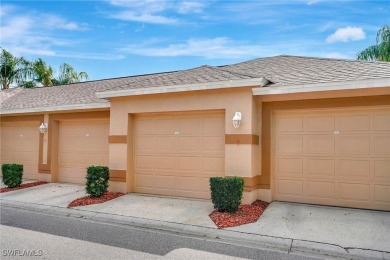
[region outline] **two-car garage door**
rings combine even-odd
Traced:
[[[134,188],[135,192],[197,198],[210,198],[209,180],[210,176],[224,176],[225,122],[223,112],[209,112],[205,113],[196,113],[137,115],[135,119],[135,179]]]
[[[274,198],[277,200],[318,204],[364,208],[390,210],[390,107],[373,109],[359,108],[338,110],[298,111],[280,111],[274,113],[273,128],[273,148]]]

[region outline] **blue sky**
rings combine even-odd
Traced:
[[[355,59],[357,52],[375,43],[376,32],[384,25],[390,24],[390,4],[386,1],[339,0],[335,1],[321,0],[240,1],[154,0],[122,1],[118,0],[96,1],[12,1],[2,0],[0,12],[0,46],[19,56],[30,59],[43,58],[56,69],[63,62],[71,63],[78,71],[86,71],[92,80],[190,68],[203,65],[220,65],[234,63],[254,58],[273,56],[282,54],[321,57]]]

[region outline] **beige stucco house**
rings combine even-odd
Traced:
[[[390,63],[340,60],[289,56],[276,56],[223,66],[204,66],[187,70],[94,81],[53,87],[30,89],[15,88],[1,91],[1,163],[15,162],[24,164],[26,178],[57,182],[84,183],[86,167],[90,165],[108,165],[111,171],[110,190],[117,191],[209,199],[209,176],[242,176],[245,181],[244,203],[259,199],[270,201],[274,200],[386,210],[390,210]],[[232,119],[237,112],[242,113],[239,128],[233,126]],[[40,133],[39,126],[47,123],[47,131]]]

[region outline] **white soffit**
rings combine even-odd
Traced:
[[[91,103],[89,104],[82,104],[68,105],[58,106],[42,107],[28,108],[20,109],[4,110],[0,110],[0,115],[17,114],[31,113],[44,112],[63,111],[72,110],[93,109],[106,108],[110,108],[110,103]]]
[[[182,92],[190,91],[205,90],[219,89],[228,88],[245,87],[258,86],[264,86],[264,83],[267,84],[268,80],[262,77],[263,78],[256,78],[240,80],[233,80],[203,83],[176,85],[158,87],[142,88],[132,89],[128,89],[113,91],[97,92],[96,95],[99,98],[106,98],[127,96],[131,96],[151,94]]]
[[[390,87],[390,78],[382,78],[378,79],[370,79],[364,80],[348,81],[332,82],[300,85],[273,87],[272,86],[261,88],[256,88],[252,89],[254,95],[265,95],[288,94],[295,93],[316,92],[323,91],[346,90],[360,89],[373,88]]]

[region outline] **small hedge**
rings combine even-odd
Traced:
[[[87,168],[87,173],[86,180],[87,178],[86,188],[86,192],[91,195],[95,197],[99,197],[104,194],[108,190],[109,184],[109,168],[105,166],[91,166]]]
[[[214,208],[220,211],[234,212],[238,210],[242,197],[243,193],[244,181],[242,178],[236,177],[211,177],[210,180],[211,197]]]
[[[8,188],[12,188],[20,186],[22,182],[23,172],[23,165],[21,164],[3,164],[2,167],[2,174],[3,182]]]

